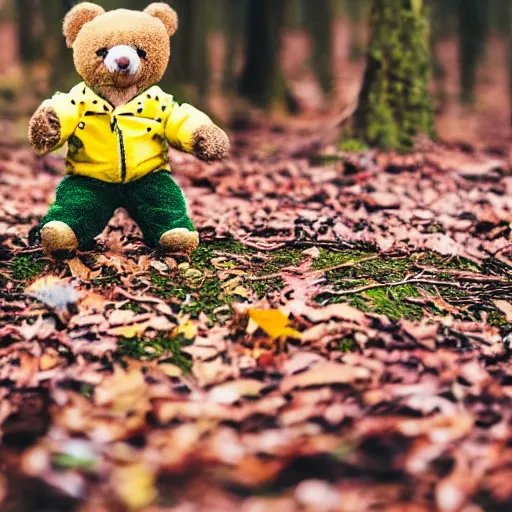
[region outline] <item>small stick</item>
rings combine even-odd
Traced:
[[[388,283],[376,283],[363,286],[349,290],[333,291],[327,290],[320,293],[323,294],[328,294],[334,296],[342,296],[356,294],[373,289],[393,287],[401,286],[409,284],[422,284],[453,287],[461,289],[460,283],[452,282],[440,281],[418,278],[414,278],[412,279],[406,279],[401,281]]]

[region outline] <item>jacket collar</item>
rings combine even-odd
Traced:
[[[160,100],[162,95],[161,89],[156,85],[140,93],[125,104],[116,108],[105,99],[98,95],[88,86],[83,82],[77,86],[74,100],[78,103],[84,102],[87,108],[87,112],[95,114],[103,115],[115,113],[119,114],[126,113],[133,113],[137,112],[138,103],[143,103],[148,100]]]

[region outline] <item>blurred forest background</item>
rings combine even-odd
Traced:
[[[173,38],[171,63],[162,85],[179,100],[207,106],[222,122],[251,116],[251,104],[261,110],[312,117],[329,113],[338,115],[352,108],[358,97],[364,72],[365,54],[370,35],[369,21],[373,0],[169,0],[180,16],[180,32]],[[462,138],[472,131],[477,141],[484,131],[487,138],[507,136],[511,117],[510,98],[512,94],[512,0],[425,0],[431,49],[431,90],[439,132],[443,137]],[[61,32],[61,22],[67,10],[78,2],[71,0],[0,0],[0,116],[6,119],[19,120],[20,128],[16,133],[23,134],[26,118],[42,100],[56,90],[68,91],[79,80],[74,69],[71,51],[66,48]],[[97,0],[106,9],[124,8],[143,9],[150,0]],[[482,112],[488,122],[482,127]]]

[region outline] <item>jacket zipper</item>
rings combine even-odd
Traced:
[[[114,119],[113,126],[117,132],[119,144],[120,163],[121,171],[121,183],[125,183],[127,171],[126,164],[126,159],[124,142],[124,138],[122,132],[118,126],[117,119]]]

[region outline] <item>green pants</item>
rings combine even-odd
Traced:
[[[74,232],[82,249],[89,249],[94,238],[103,231],[117,208],[123,207],[138,224],[142,231],[147,245],[153,248],[157,245],[162,234],[174,228],[195,229],[187,214],[185,199],[181,190],[167,171],[161,171],[152,173],[138,180],[122,184],[113,184],[81,176],[67,176],[59,185],[56,191],[56,200],[50,207],[48,213],[41,223],[41,227],[52,221],[60,221],[66,223]]]

